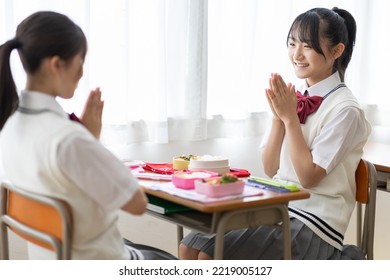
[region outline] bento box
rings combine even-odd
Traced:
[[[242,194],[244,190],[245,182],[239,179],[234,175],[230,174],[226,174],[223,176],[197,180],[194,183],[195,187],[195,191],[201,194],[203,194],[209,197],[218,197],[225,196]]]
[[[207,179],[215,177],[219,176],[218,175],[218,173],[212,172],[206,170],[202,170],[196,171],[184,170],[186,171],[179,171],[175,172],[172,176],[172,182],[175,186],[175,187],[183,189],[194,189],[194,181],[202,179]]]

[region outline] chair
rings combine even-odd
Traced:
[[[375,223],[376,200],[377,182],[377,175],[376,170],[373,164],[367,160],[361,159],[355,173],[356,185],[357,216],[357,244],[363,251],[367,259],[372,260],[373,258],[374,235]],[[362,217],[362,205],[365,204],[364,213],[364,220]]]
[[[0,224],[1,228],[0,237],[0,259],[9,259],[8,228],[26,240],[40,246],[56,252],[57,259],[71,259],[72,231],[73,233],[70,209],[67,203],[61,200],[46,196],[36,194],[20,189],[8,182],[2,182],[0,196]]]

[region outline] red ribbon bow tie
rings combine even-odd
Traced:
[[[323,98],[319,96],[306,96],[302,95],[298,90],[296,94],[297,98],[297,113],[301,124],[305,124],[306,120],[308,116],[309,115],[313,113],[318,109],[321,104],[323,100]]]
[[[70,120],[75,121],[81,123],[82,123],[80,119],[73,113],[69,114],[68,115]]]

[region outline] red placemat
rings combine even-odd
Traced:
[[[238,177],[249,177],[251,174],[248,170],[236,168],[231,168],[229,173],[237,176]]]
[[[174,173],[176,171],[171,163],[146,163],[143,167],[143,169],[152,172],[160,174],[165,174],[170,175]],[[238,177],[249,177],[251,174],[248,170],[236,168],[231,168],[229,173],[230,173],[237,176]]]
[[[146,163],[143,167],[144,170],[147,170],[155,173],[162,174],[172,175],[175,171],[170,163]]]

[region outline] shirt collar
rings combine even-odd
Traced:
[[[36,110],[45,110],[43,109],[49,110],[57,114],[66,118],[68,117],[67,113],[64,111],[60,104],[56,101],[55,97],[52,96],[48,94],[36,91],[31,91],[23,90],[20,97],[19,106],[22,107],[29,109]]]
[[[327,94],[333,89],[337,86],[342,83],[338,71],[336,71],[336,72],[327,78],[321,81],[310,87],[307,87],[307,86],[306,82],[303,88],[302,92],[308,91],[309,96],[318,96],[323,97]]]

